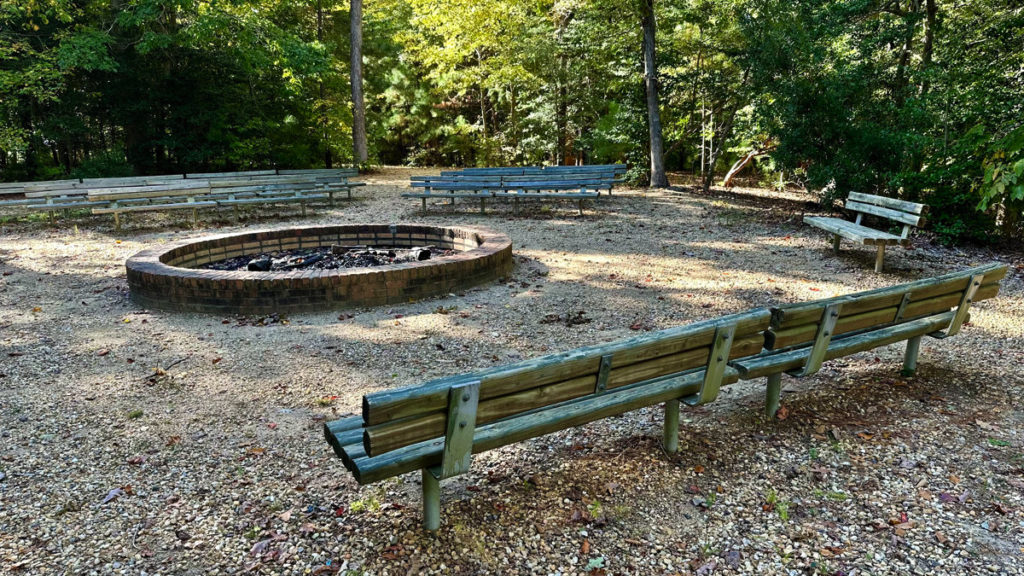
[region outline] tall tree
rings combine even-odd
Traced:
[[[646,96],[650,150],[650,186],[655,187],[667,187],[669,184],[664,165],[664,148],[659,107],[657,69],[655,45],[656,31],[656,22],[654,8],[654,0],[641,0],[643,4],[642,9],[643,50],[644,70],[644,84]]]
[[[365,114],[365,107],[362,84],[363,80],[362,67],[362,0],[350,0],[350,77],[353,107],[353,123],[352,127],[354,160],[356,164],[364,163],[368,160]]]

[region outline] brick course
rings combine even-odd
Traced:
[[[507,275],[512,266],[511,240],[508,236],[479,228],[418,225],[359,224],[332,226],[312,226],[213,236],[169,245],[137,253],[125,263],[132,299],[145,307],[208,313],[250,314],[287,313],[405,303],[489,282]],[[459,250],[457,254],[425,261],[371,268],[279,272],[217,271],[195,269],[199,265],[229,257],[299,247],[329,246],[334,244],[405,247],[431,244],[443,249]]]

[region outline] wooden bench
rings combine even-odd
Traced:
[[[344,168],[330,169],[268,170],[160,175],[152,176],[78,179],[0,184],[0,206],[50,212],[50,220],[55,220],[54,211],[90,207],[95,214],[114,213],[116,227],[120,228],[120,213],[228,206],[234,206],[237,218],[239,205],[300,202],[304,213],[307,202],[326,200],[333,205],[335,192],[346,191],[350,200],[352,187],[363,186],[363,182],[350,182],[349,178],[359,175],[356,170]],[[199,190],[208,188],[204,194]]]
[[[804,216],[804,222],[833,234],[833,249],[838,255],[840,239],[844,238],[865,245],[873,245],[877,247],[875,266],[875,272],[882,272],[885,247],[892,245],[908,245],[911,228],[923,225],[924,220],[923,216],[926,206],[921,204],[873,195],[851,192],[845,204],[846,209],[857,213],[856,220],[851,222],[838,218],[830,217]],[[902,224],[902,233],[897,235],[867,227],[861,224],[864,213]]]
[[[909,376],[915,373],[921,338],[925,335],[940,339],[955,335],[968,320],[970,307],[974,302],[995,297],[998,293],[1000,281],[1008,271],[1005,265],[992,264],[896,286],[827,299],[772,308],[771,327],[766,331],[765,352],[754,357],[733,362],[743,380],[767,377],[766,415],[773,416],[778,408],[782,373],[801,378],[816,373],[824,361],[902,341],[907,341],[903,374]]]
[[[778,408],[782,371],[803,377],[817,372],[823,361],[906,340],[905,372],[915,371],[921,336],[949,337],[959,332],[974,301],[995,296],[1006,266],[991,265],[903,285],[820,301],[745,312],[599,346],[594,346],[428,382],[422,385],[364,395],[361,414],[326,423],[323,431],[328,443],[360,484],[371,483],[421,469],[424,528],[435,531],[440,525],[440,480],[468,472],[473,454],[664,402],[665,406],[663,441],[666,452],[678,451],[679,403],[693,406],[715,401],[721,387],[739,380],[768,377],[766,413],[773,416]]]
[[[475,198],[479,200],[481,213],[485,213],[486,200],[492,198],[511,198],[514,202],[514,208],[517,212],[519,199],[574,199],[578,201],[579,213],[583,214],[583,200],[598,198],[602,190],[610,191],[616,181],[610,171],[604,176],[596,174],[558,174],[538,172],[523,174],[524,169],[496,169],[502,172],[516,171],[520,173],[512,174],[505,173],[499,174],[464,173],[456,175],[433,177],[411,177],[410,187],[423,188],[423,192],[405,193],[401,196],[421,199],[423,213],[427,211],[427,200],[431,198],[443,198],[452,201],[456,198]]]
[[[115,228],[119,230],[121,226],[120,215],[124,213],[184,209],[192,209],[194,225],[198,225],[198,208],[217,207],[217,201],[213,199],[203,198],[211,193],[210,182],[201,180],[180,181],[182,182],[118,188],[100,188],[90,189],[87,196],[88,200],[102,203],[102,206],[92,208],[93,214],[113,214],[115,221]]]

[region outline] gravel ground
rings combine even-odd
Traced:
[[[186,214],[137,216],[116,234],[108,218],[86,216],[50,227],[41,222],[6,222],[0,230],[0,572],[35,574],[823,574],[1024,574],[1024,377],[1024,260],[1020,253],[943,247],[925,236],[887,256],[885,274],[872,273],[873,251],[849,246],[835,258],[823,234],[799,223],[813,205],[801,194],[742,189],[705,196],[683,187],[657,191],[622,190],[579,219],[572,203],[543,205],[517,216],[499,206],[483,217],[472,206],[438,207],[420,216],[418,201],[401,199],[410,170],[387,169],[369,177],[355,201],[299,219],[297,208],[266,209],[239,227],[208,212],[201,231],[188,229]],[[1012,265],[1000,297],[972,308],[972,322],[956,339],[924,341],[918,377],[898,378],[903,347],[897,345],[827,363],[819,374],[802,380],[784,379],[784,419],[762,420],[763,381],[731,386],[717,403],[685,412],[678,456],[660,450],[661,409],[652,408],[475,456],[472,473],[442,484],[442,529],[434,536],[420,531],[418,473],[367,487],[357,487],[322,438],[321,422],[355,411],[362,394],[771,304],[806,300],[894,284],[995,260]],[[268,226],[283,221],[297,224],[394,221],[483,225],[513,237],[517,267],[509,280],[473,290],[398,307],[262,317],[225,317],[144,310],[129,302],[123,261],[141,248],[202,233]],[[585,323],[550,322],[551,315],[579,318]]]

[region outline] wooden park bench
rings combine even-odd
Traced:
[[[364,396],[361,414],[326,423],[324,430],[328,443],[360,484],[372,483],[421,469],[425,529],[436,530],[440,522],[440,480],[468,472],[473,454],[664,402],[665,406],[663,445],[670,454],[678,451],[679,403],[693,406],[715,401],[721,387],[739,380],[768,377],[766,412],[772,416],[777,408],[783,371],[799,376],[814,374],[825,360],[907,340],[904,370],[914,372],[922,335],[942,338],[955,335],[966,321],[971,303],[995,296],[1006,266],[991,265],[903,285],[820,301],[768,309],[761,308],[602,345],[584,348]]]
[[[832,217],[804,216],[804,222],[833,234],[833,249],[838,255],[840,239],[844,238],[865,245],[873,245],[877,247],[875,266],[875,272],[882,272],[885,247],[892,245],[910,245],[909,234],[912,227],[920,227],[924,221],[923,215],[926,205],[873,195],[851,192],[845,204],[846,209],[857,213],[856,220],[852,222]],[[861,224],[864,214],[875,216],[903,225],[901,234],[897,235],[865,226]]]
[[[515,211],[519,211],[519,200],[562,199],[577,199],[580,214],[583,215],[584,201],[598,198],[602,190],[611,193],[613,185],[620,182],[625,165],[596,165],[585,166],[477,168],[458,171],[443,171],[440,176],[412,176],[410,184],[413,188],[423,188],[422,192],[404,193],[402,197],[419,198],[422,203],[422,212],[426,212],[428,199],[441,198],[453,203],[458,198],[479,200],[481,213],[485,213],[487,200],[493,198],[512,199]]]

